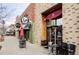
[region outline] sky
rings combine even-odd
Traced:
[[[8,26],[11,24],[14,24],[17,16],[22,14],[26,8],[27,8],[30,3],[2,3],[2,5],[7,7],[6,13],[7,12],[9,12],[9,16],[5,19],[4,18],[5,22],[5,25]],[[63,22],[60,20],[62,19],[58,20],[58,25],[59,25]]]
[[[3,20],[5,20],[5,25],[7,25],[7,26],[11,24],[14,24],[17,16],[22,14],[26,8],[27,8],[30,3],[2,3],[2,6],[6,6],[7,7],[6,11],[7,10],[8,13],[9,11],[9,16]]]

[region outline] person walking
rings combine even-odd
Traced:
[[[22,24],[20,27],[20,41],[19,39],[20,48],[26,48],[26,41],[24,37],[24,30]]]

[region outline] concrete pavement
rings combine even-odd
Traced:
[[[2,45],[2,49],[0,51],[0,55],[48,55],[48,50],[42,47],[37,45],[38,44],[32,44],[29,42],[27,42],[26,47],[27,48],[19,48],[18,39],[17,39],[13,36],[5,36],[5,38],[4,42],[0,42],[0,45]]]

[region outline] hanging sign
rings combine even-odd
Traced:
[[[24,24],[28,23],[29,20],[28,17],[22,17],[21,20],[22,23]]]

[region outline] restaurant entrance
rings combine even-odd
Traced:
[[[61,48],[59,48],[62,44],[63,40],[62,42],[62,20],[61,16],[59,17],[54,20],[46,21],[46,27],[47,25],[46,30],[47,34],[46,35],[47,39],[46,37],[47,45],[48,48],[50,48],[50,46],[53,46],[55,47],[52,47],[51,51],[52,50],[53,53],[54,51],[54,54],[59,54],[59,51],[57,51]]]
[[[59,53],[59,47],[57,46],[61,46],[62,42],[62,4],[60,3],[56,5],[49,9],[43,13],[42,12],[43,18],[42,16],[43,21],[44,33],[47,33],[46,34],[46,40],[44,39],[43,41],[42,39],[42,44],[46,47],[44,48],[48,48],[49,49],[49,53],[52,53],[52,51],[55,55]],[[46,31],[47,32],[45,32],[45,31]]]

